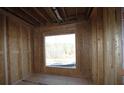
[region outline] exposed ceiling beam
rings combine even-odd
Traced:
[[[7,11],[16,16],[28,23],[32,25],[38,25],[39,23],[34,20],[33,22],[33,19],[29,19],[29,17],[25,15],[24,14],[24,13],[19,12],[17,8],[16,11],[11,8],[7,7],[5,8],[1,8],[6,11]],[[15,8],[14,7],[14,9],[15,9]]]
[[[52,23],[62,23],[64,20],[64,22],[69,21],[77,21],[75,20],[79,21],[82,17],[82,19],[87,18],[89,17],[93,9],[94,8],[85,8],[86,12],[85,10],[85,14],[80,13],[81,10],[76,7],[75,7],[73,11],[72,11],[74,15],[70,16],[69,17],[67,13],[71,13],[71,11],[69,12],[65,12],[68,11],[64,9],[67,9],[63,7],[61,8],[57,8],[55,7],[51,8],[49,7],[41,9],[43,8],[35,8],[37,7],[32,8],[28,8],[20,7],[21,8],[17,7],[19,8],[4,8],[2,9],[7,9],[8,11],[8,12],[12,13],[18,17],[19,17],[28,23],[35,25],[39,25],[43,23],[43,24],[47,23],[45,24],[49,23],[47,24]],[[43,14],[42,12],[43,10]]]
[[[86,15],[89,19],[91,13],[93,9],[91,6],[90,8],[88,8]]]
[[[71,23],[80,22],[84,20],[86,20],[86,16],[85,15],[81,16],[83,15],[78,15],[76,19],[75,16],[71,17],[68,17],[65,22],[61,23],[62,24],[66,24]]]
[[[43,19],[49,23],[50,23],[50,22],[47,17],[42,14],[36,7],[32,8],[36,11],[36,13],[40,15]]]
[[[67,16],[64,6],[62,9],[65,19],[67,18]]]
[[[24,9],[20,7],[21,10],[29,16],[30,16],[34,19],[40,24],[41,22],[35,17],[27,11]]]
[[[44,8],[44,9],[51,19],[51,20],[55,22],[55,20],[58,24],[59,21],[53,11],[52,8],[48,7],[46,8]]]
[[[56,16],[59,21],[59,22],[63,22],[63,19],[58,11],[56,7],[54,7],[52,8]]]

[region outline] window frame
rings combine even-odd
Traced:
[[[68,69],[69,70],[70,69],[75,70],[79,69],[79,63],[77,61],[77,46],[78,48],[77,43],[77,33],[73,30],[69,30],[65,31],[61,30],[63,31],[60,30],[60,31],[55,30],[57,31],[47,31],[42,34],[43,36],[43,56],[44,66],[44,70],[48,68],[62,69]],[[76,63],[75,61],[76,65],[75,63],[75,68],[70,68],[56,67],[51,67],[53,66],[49,67],[51,66],[46,66],[46,61],[45,48],[45,37],[48,36],[61,35],[67,35],[68,34],[75,34],[75,49],[76,47],[75,52],[75,57]]]

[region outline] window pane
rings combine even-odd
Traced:
[[[76,66],[76,62],[75,47],[75,34],[66,34],[68,35],[63,35],[47,36],[45,38],[45,52],[46,66],[55,67],[71,68],[75,68]]]

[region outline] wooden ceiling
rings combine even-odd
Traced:
[[[42,25],[53,24],[57,24],[55,23],[59,24],[71,21],[78,20],[82,18],[88,18],[89,14],[92,9],[93,8],[83,7],[3,7],[5,8],[1,8],[4,10],[11,13],[16,16],[33,25]]]

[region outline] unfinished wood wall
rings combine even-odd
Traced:
[[[0,72],[0,84],[4,84],[6,83],[4,79],[7,78],[8,80],[8,84],[13,84],[25,78],[30,75],[32,71],[33,55],[33,51],[32,46],[33,42],[32,37],[33,28],[32,26],[17,18],[16,17],[9,14],[3,11],[3,17],[1,16],[0,17],[0,65],[1,63]],[[5,51],[5,47],[7,51],[6,55],[4,55]],[[5,57],[7,60],[7,64],[6,64],[5,63]],[[2,38],[6,38],[6,42],[4,39]],[[6,73],[8,75],[5,75],[5,71]],[[6,33],[4,33],[5,31],[6,29]],[[4,26],[5,30],[3,28]],[[5,44],[4,43],[6,43],[6,47]],[[6,65],[6,69],[5,67],[4,69],[5,66]],[[4,17],[5,17],[6,18],[2,18]],[[1,73],[2,72],[4,73]]]
[[[95,85],[96,84],[121,84],[121,78],[120,73],[122,62],[121,42],[121,26],[120,21],[121,23],[120,12],[120,8],[94,8],[94,9],[91,15],[91,20],[92,38],[92,77]]]
[[[122,62],[122,67],[123,71],[122,69],[122,75],[121,73],[122,77],[122,81],[123,83],[121,84],[124,84],[124,8],[121,8],[121,15],[122,27],[122,51],[123,51],[122,56],[123,64]]]
[[[4,69],[5,71],[4,60],[4,17],[0,12],[0,84],[4,84],[5,82],[5,76]]]
[[[104,83],[107,84],[121,84],[121,79],[120,72],[122,68],[121,65],[122,67],[122,55],[121,42],[122,44],[121,39],[122,41],[121,34],[122,34],[121,27],[121,13],[120,8],[104,8],[103,11],[104,23],[103,21],[105,30],[104,35],[104,46],[105,50],[103,51],[105,51],[104,55],[105,65],[105,76],[104,80],[105,79]]]
[[[89,29],[88,28],[89,23],[86,21],[81,21],[83,22],[75,23],[67,24],[63,25],[51,26],[41,27],[36,29],[34,35],[34,71],[37,72],[53,74],[65,75],[72,76],[79,76],[81,75],[85,77],[90,77],[91,73],[91,52],[90,54],[91,50],[90,52],[91,46],[91,40],[90,36],[91,34]],[[77,57],[76,55],[77,64],[77,68],[76,70],[70,69],[57,68],[45,67],[44,54],[44,37],[43,39],[44,34],[55,34],[68,33],[72,33],[70,32],[75,32],[76,34],[76,44],[77,50],[76,48]]]
[[[59,25],[53,26],[39,27],[35,28],[35,30],[33,33],[33,28],[32,26],[13,16],[0,10],[0,64],[0,84],[4,84],[9,82],[9,84],[12,84],[28,76],[33,72],[38,73],[43,73],[58,74],[63,75],[76,76],[80,75],[86,77],[91,77],[91,74],[94,82],[94,84],[120,84],[122,83],[120,73],[122,63],[121,34],[121,27],[120,8],[94,8],[92,13],[90,17],[91,25],[91,29],[89,29],[90,25],[88,21],[83,21],[78,23],[74,23],[62,25],[58,26]],[[58,33],[58,31],[63,32],[67,32],[72,31],[76,32],[76,41],[77,65],[78,69],[76,70],[61,69],[45,67],[44,54],[44,43],[43,34],[47,32],[50,33],[54,33],[54,31]],[[32,66],[33,64],[33,68],[32,70]],[[33,52],[34,49],[34,54]],[[34,55],[34,60],[33,58]],[[92,70],[92,75],[91,73]]]
[[[102,24],[103,20],[102,16],[103,12],[102,14],[103,11],[101,7],[101,9],[97,9],[95,8],[92,12],[91,18],[92,16],[91,22],[92,38],[92,74],[93,82],[97,84],[103,84],[104,80],[103,73],[104,75],[104,68],[103,70],[104,65],[103,60],[103,22]]]

